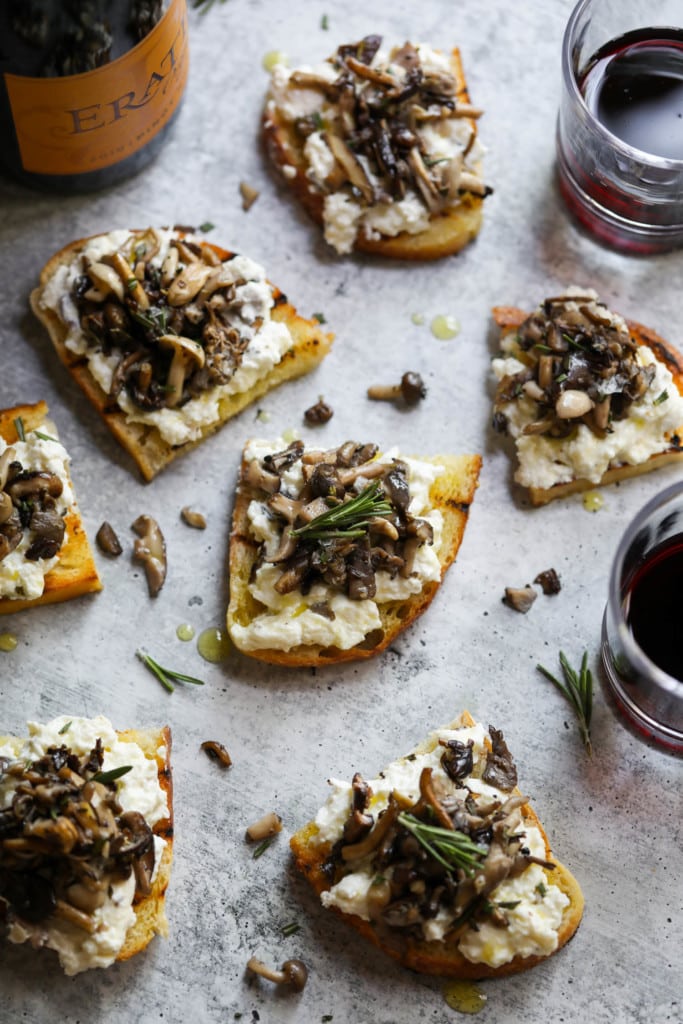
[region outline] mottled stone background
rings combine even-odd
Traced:
[[[489,999],[480,1021],[513,1024],[651,1024],[681,1020],[681,763],[637,740],[616,720],[599,687],[595,700],[592,762],[583,753],[571,713],[560,697],[533,669],[538,660],[554,668],[560,648],[576,663],[587,648],[596,673],[608,569],[624,524],[646,500],[681,474],[675,468],[605,491],[603,510],[591,515],[577,497],[534,512],[512,484],[508,452],[490,429],[489,361],[495,344],[489,308],[495,303],[529,305],[573,282],[596,287],[606,301],[681,345],[681,253],[640,260],[609,253],[575,231],[562,208],[554,180],[554,132],[560,82],[560,44],[570,0],[474,3],[433,0],[335,4],[320,0],[229,0],[191,18],[192,69],[186,99],[171,140],[150,170],[110,191],[68,200],[35,194],[9,183],[1,185],[0,405],[45,398],[73,457],[73,477],[90,534],[107,518],[127,544],[119,561],[98,560],[106,589],[92,598],[6,617],[0,625],[20,638],[16,652],[0,655],[0,731],[19,732],[27,718],[106,712],[118,727],[169,722],[174,734],[176,861],[168,901],[171,935],[126,964],[66,980],[51,955],[20,948],[0,949],[0,1021],[60,1022],[241,1021],[382,1024],[450,1021],[458,1017],[443,1001],[442,982],[400,970],[322,909],[292,869],[286,841],[326,797],[326,777],[371,774],[463,708],[503,729],[518,762],[522,789],[533,799],[559,857],[571,867],[586,892],[586,916],[574,941],[561,954],[526,975],[480,985]],[[239,454],[245,438],[302,426],[302,412],[323,394],[336,412],[326,427],[301,433],[327,446],[352,437],[415,452],[478,451],[485,457],[482,477],[460,555],[428,613],[381,658],[359,666],[288,672],[232,654],[221,666],[208,665],[174,633],[187,620],[199,631],[222,624],[227,600],[226,561],[229,518]],[[43,262],[67,241],[111,228],[208,221],[217,225],[209,237],[257,259],[306,316],[321,310],[338,339],[329,358],[313,376],[284,386],[261,403],[271,417],[266,426],[250,411],[146,486],[57,360],[26,302]],[[359,257],[336,258],[266,165],[259,144],[259,115],[267,79],[261,59],[276,48],[296,60],[316,59],[372,31],[397,44],[409,39],[461,47],[473,101],[487,111],[479,129],[487,147],[486,178],[494,187],[480,238],[458,257],[420,267]],[[144,512],[157,516],[167,537],[170,568],[166,587],[154,602],[130,557],[133,518]],[[244,978],[245,963],[253,952],[272,962],[299,955],[310,965],[310,981],[302,996],[286,997]],[[411,413],[365,399],[367,383],[396,381],[407,368],[421,371],[430,389],[426,401]],[[563,591],[519,616],[500,603],[505,585],[522,585],[552,565],[561,576]],[[166,693],[133,656],[141,645],[168,664],[204,677],[206,685]],[[258,861],[243,839],[245,826],[271,808],[283,815],[285,831]],[[235,766],[225,775],[198,750],[207,737],[226,743]],[[463,328],[452,342],[436,341],[427,323],[439,313],[457,316]],[[178,510],[188,503],[205,512],[209,526],[202,534],[181,524]],[[242,180],[261,191],[250,213],[243,212],[237,189]],[[295,920],[302,930],[283,938],[282,927]]]

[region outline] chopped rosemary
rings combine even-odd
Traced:
[[[555,378],[555,382],[557,383],[561,383],[568,379],[568,375],[566,373],[562,373]]]
[[[332,507],[314,518],[303,526],[295,529],[290,529],[291,536],[314,540],[361,537],[366,534],[370,517],[391,515],[394,509],[379,487],[379,481],[372,481],[355,498]]]
[[[301,926],[295,922],[291,922],[281,928],[281,934],[284,936],[289,936],[295,934],[301,930]]]
[[[124,765],[105,771],[97,771],[92,777],[92,781],[103,783],[109,783],[115,781],[132,770],[132,765]]]
[[[536,885],[535,890],[541,898],[544,898],[547,893],[547,888],[543,882],[540,882]]]
[[[313,318],[318,321],[319,324],[323,324],[327,323],[326,318],[322,312],[314,312],[312,315]]]
[[[252,855],[253,859],[257,859],[262,856],[274,841],[275,836],[270,836],[264,840],[257,846]]]
[[[157,678],[168,692],[173,692],[175,688],[172,682],[178,682],[191,683],[197,685],[204,685],[204,681],[200,679],[163,667],[153,658],[148,654],[140,649],[138,649],[135,654]]]
[[[552,349],[548,346],[544,344],[540,343],[536,343],[533,347],[537,350],[543,353],[551,353]]]
[[[13,420],[15,428],[19,441],[24,442],[26,441],[25,431],[22,417],[17,417]]]
[[[57,442],[57,439],[38,430],[33,430],[33,434],[40,439],[46,441]]]
[[[461,869],[471,877],[488,852],[488,848],[473,842],[469,836],[462,832],[424,823],[411,814],[405,812],[398,815],[398,823],[413,834],[430,855],[450,871]]]
[[[592,748],[590,734],[590,728],[592,712],[593,688],[592,674],[588,668],[588,651],[583,656],[580,669],[578,673],[570,666],[564,653],[560,651],[559,658],[564,677],[564,683],[551,674],[544,666],[537,664],[537,670],[556,686],[573,708],[577,717],[581,736],[588,754],[592,757]]]
[[[658,405],[666,401],[669,397],[668,391],[664,389],[653,401],[653,405]]]
[[[155,306],[151,306],[145,311],[131,309],[130,312],[136,321],[156,336],[160,336],[168,332],[168,323],[169,309]]]
[[[72,719],[63,725],[58,731],[58,735],[63,735],[68,732],[72,724]]]
[[[323,14],[321,21],[321,29],[327,31],[329,28],[329,20],[327,14]]]
[[[215,225],[214,222],[206,221],[199,225],[199,230],[203,233],[207,233],[214,229]],[[221,1],[224,2],[224,0]]]
[[[134,291],[138,284],[137,278],[133,276],[127,280],[126,285],[129,291]]]
[[[323,119],[321,115],[318,111],[314,111],[312,115],[311,114],[311,119],[317,131],[324,130],[324,124]]]

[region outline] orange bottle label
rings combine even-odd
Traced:
[[[41,78],[4,74],[23,166],[26,171],[42,174],[67,175],[85,173],[109,167],[132,155],[146,145],[171,118],[182,96],[188,75],[189,56],[186,1],[173,0],[160,21],[142,41],[121,57],[93,71],[61,78]]]

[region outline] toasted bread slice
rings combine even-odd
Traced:
[[[102,584],[97,571],[92,552],[78,508],[74,503],[65,519],[66,539],[58,553],[58,563],[45,575],[43,595],[33,598],[0,598],[0,615],[23,610],[30,607],[63,601],[102,589]],[[57,431],[53,422],[47,419],[48,407],[44,401],[29,405],[21,405],[0,411],[0,437],[10,446],[20,441],[17,425],[20,421],[27,436],[34,430],[39,430],[58,441]]]
[[[156,764],[158,784],[166,800],[167,814],[152,825],[152,833],[165,841],[160,861],[156,866],[150,892],[146,895],[135,895],[133,906],[135,920],[126,933],[123,943],[115,957],[119,961],[124,961],[145,949],[155,935],[168,937],[168,923],[165,910],[166,892],[169,884],[173,857],[173,792],[171,762],[171,750],[172,742],[170,728],[166,726],[159,729],[130,729],[117,732],[119,741],[136,744],[144,754],[145,759]],[[10,745],[18,755],[24,742],[20,737],[0,737],[0,747]],[[68,730],[64,738],[68,744]]]
[[[136,421],[120,408],[116,400],[104,391],[92,373],[86,356],[77,354],[68,347],[69,327],[54,308],[46,304],[46,290],[59,268],[77,265],[86,246],[100,235],[71,242],[53,255],[41,271],[40,284],[31,294],[31,308],[48,330],[58,356],[102,417],[113,434],[135,461],[145,480],[149,481],[176,457],[194,448],[249,405],[281,383],[312,371],[329,351],[334,335],[324,332],[317,320],[302,318],[275,285],[270,285],[274,304],[270,314],[272,320],[286,326],[293,342],[276,364],[256,378],[246,389],[230,394],[221,394],[215,416],[197,425],[198,436],[175,444],[165,437],[153,423]],[[236,255],[216,245],[203,242],[196,247],[211,253],[222,263]],[[179,229],[173,234],[180,241],[188,238],[186,231]],[[202,392],[211,399],[212,391]],[[132,232],[142,237],[145,232]]]
[[[425,582],[420,592],[403,599],[377,602],[381,625],[366,635],[364,640],[349,648],[300,644],[286,651],[273,648],[250,649],[241,639],[239,627],[246,627],[268,609],[251,594],[250,583],[259,557],[260,545],[250,531],[247,513],[251,500],[262,500],[263,495],[243,479],[238,488],[234,507],[230,545],[230,596],[227,618],[228,630],[235,645],[245,653],[263,661],[292,667],[315,666],[368,658],[386,649],[430,604],[446,571],[455,559],[462,541],[470,507],[477,487],[481,463],[480,455],[445,455],[419,459],[420,461],[444,467],[444,472],[435,479],[429,491],[430,506],[442,513],[443,525],[441,541],[437,554],[440,565],[440,579]],[[242,471],[244,476],[246,464],[243,460]]]
[[[519,810],[522,829],[536,828],[545,847],[545,854],[518,874],[520,886],[514,899],[508,902],[502,887],[509,884],[504,876],[496,887],[486,889],[488,905],[452,923],[441,938],[425,939],[417,923],[411,928],[390,926],[377,908],[368,920],[362,900],[359,905],[362,915],[342,909],[345,902],[343,895],[336,903],[328,900],[329,907],[364,937],[404,966],[425,974],[475,980],[512,974],[531,968],[562,948],[574,935],[581,921],[584,902],[579,884],[570,872],[552,856],[548,839],[534,810],[526,801]],[[292,836],[290,843],[296,864],[318,895],[331,892],[333,879],[345,857],[341,851],[350,841],[343,839],[341,826],[337,840],[327,834],[321,841],[321,826],[331,830],[328,816],[326,826],[310,822]],[[396,764],[402,767],[396,790],[384,780],[392,765],[375,782],[382,792],[369,798],[366,810],[374,819],[374,827],[380,829],[392,791],[401,807],[409,811],[413,797],[406,797],[408,786],[420,793],[423,787],[413,780],[408,784],[406,773],[411,762],[418,765],[417,774],[424,770],[425,756],[445,748],[439,744],[439,737],[456,730],[478,728],[468,712],[463,712],[454,722],[434,734]],[[545,900],[553,906],[544,907],[542,916],[555,917],[541,948],[534,951],[534,939],[524,935],[523,917],[534,915],[534,906]],[[502,909],[512,918],[521,904],[520,917],[513,917],[509,943],[504,919],[498,919],[495,926],[487,922],[487,916],[496,904],[496,896]],[[383,861],[368,892],[377,884],[386,884],[386,877],[393,869]],[[433,794],[441,784],[445,793],[450,791],[447,779],[429,777]],[[349,793],[348,811],[357,804],[357,776]],[[502,800],[521,796],[516,786],[502,795]],[[362,861],[363,872],[374,871],[373,863],[367,858]],[[450,785],[450,790],[468,785],[468,777]],[[474,934],[482,939],[473,949],[467,945]],[[347,891],[353,901],[356,888],[353,877]],[[531,869],[535,872],[527,884],[523,874]],[[491,750],[490,737],[484,736],[485,748]],[[524,948],[524,954],[514,953],[514,948]],[[487,790],[482,803],[487,802],[491,794]],[[339,806],[340,796],[335,794],[335,807]],[[494,948],[504,940],[507,948]],[[476,931],[471,930],[468,921],[474,922]],[[428,857],[437,872],[439,865]]]
[[[528,486],[528,492],[532,505],[541,506],[555,499],[582,492],[654,471],[683,459],[683,414],[680,424],[662,434],[662,449],[639,461],[627,462],[620,459],[610,463],[598,480],[577,477],[548,487]],[[683,396],[683,356],[672,346],[651,329],[628,319],[626,323],[631,340],[637,345],[647,347],[656,359],[670,374],[675,397],[678,405],[678,396]],[[499,306],[493,308],[493,317],[501,332],[501,339],[514,334],[528,318],[530,314],[516,307]],[[666,401],[671,397],[665,387],[655,398]]]
[[[490,192],[481,182],[473,183],[476,192],[463,188],[448,207],[430,211],[428,225],[414,234],[404,229],[393,235],[383,234],[379,228],[366,232],[360,227],[353,242],[353,249],[399,260],[433,260],[457,253],[478,234],[482,223],[483,197]],[[309,175],[310,166],[304,150],[305,138],[298,129],[296,120],[289,117],[277,103],[272,88],[266,103],[262,121],[263,140],[269,157],[313,220],[321,227],[325,226],[325,195],[336,190],[324,188]],[[454,48],[449,56],[450,72],[455,81],[455,106],[470,108],[470,101],[459,49]],[[465,148],[468,153],[476,137],[476,122],[474,118],[465,118],[471,129],[471,139]],[[481,164],[479,159],[472,161],[468,181],[481,174]],[[371,160],[372,171],[377,179],[385,183],[379,166]],[[334,104],[328,95],[325,101],[326,112]],[[338,165],[335,172],[345,184]],[[412,194],[419,197],[419,190],[412,189]]]

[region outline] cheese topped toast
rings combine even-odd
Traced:
[[[191,449],[251,403],[282,382],[312,371],[329,350],[333,336],[323,331],[317,319],[305,320],[266,278],[264,269],[250,258],[233,254],[181,229],[119,230],[70,243],[49,260],[31,297],[32,309],[48,330],[58,356],[138,466],[144,478],[149,481],[175,457]]]
[[[455,722],[434,732],[409,755],[392,763],[376,778],[366,782],[357,772],[350,784],[331,779],[332,793],[315,818],[290,839],[296,865],[321,897],[321,902],[395,960],[418,972],[473,980],[515,973],[532,967],[561,949],[577,931],[583,911],[583,897],[576,879],[553,856],[540,821],[517,786],[517,772],[501,732],[490,726],[489,733],[465,711]]]

